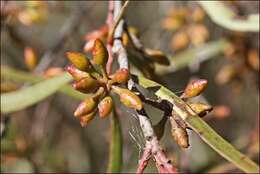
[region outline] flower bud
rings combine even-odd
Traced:
[[[109,115],[112,110],[113,105],[113,101],[111,97],[109,96],[107,96],[102,100],[101,101],[98,105],[99,115],[102,119],[103,118]]]
[[[121,88],[117,86],[112,86],[112,90],[120,96],[120,101],[126,106],[133,109],[140,110],[144,107],[143,106],[141,99],[135,94],[129,90],[127,89]]]
[[[129,79],[129,73],[128,69],[122,68],[123,69],[119,69],[112,75],[110,77],[112,80],[112,84],[113,82],[123,84],[127,83],[127,82]]]
[[[190,103],[189,105],[193,111],[194,111],[201,117],[205,116],[208,112],[212,111],[213,107],[212,109],[212,106],[202,103]]]
[[[78,81],[83,78],[89,77],[91,76],[87,73],[83,71],[81,71],[74,66],[72,65],[68,65],[70,66],[65,67],[65,70],[70,73],[75,80]]]
[[[97,106],[97,101],[92,98],[88,98],[86,99],[80,103],[78,107],[74,113],[75,118],[76,117],[80,117],[87,114],[91,113]]]
[[[199,95],[206,87],[208,82],[206,81],[208,80],[203,79],[200,79],[196,80],[192,80],[186,87],[184,91],[184,92],[181,97],[184,98],[191,98]]]
[[[166,55],[162,52],[158,50],[146,49],[144,50],[146,55],[154,61],[160,64],[167,65],[171,64],[170,63]]]
[[[180,147],[185,148],[189,147],[188,135],[186,129],[182,127],[175,121],[173,117],[170,117],[171,129],[171,134],[172,136],[176,142]]]
[[[51,78],[49,77],[53,77],[59,75],[63,73],[63,69],[59,67],[52,67],[48,69],[44,72],[44,77]]]
[[[33,70],[36,66],[37,62],[37,57],[34,51],[31,47],[26,47],[24,50],[24,57],[25,63],[29,70]]]
[[[109,26],[105,25],[103,26],[98,29],[88,33],[85,35],[85,40],[90,40],[94,39],[94,40],[98,38],[105,38],[107,36],[108,32],[108,27]]]
[[[81,117],[80,118],[80,123],[82,127],[85,127],[94,117],[97,111],[98,110],[94,110],[94,111],[88,114]]]
[[[67,57],[74,66],[79,69],[83,71],[87,71],[90,70],[91,66],[90,62],[84,54],[77,52],[66,52],[66,55]]]
[[[87,78],[84,78],[74,83],[73,82],[73,86],[72,84],[73,88],[82,92],[85,93],[95,92],[97,90],[100,85],[99,85],[98,81],[90,77],[85,77]]]
[[[108,52],[105,46],[101,40],[100,39],[96,39],[94,43],[94,47],[92,52],[93,56],[93,63],[97,65],[105,66],[106,63],[108,59]]]
[[[84,47],[84,52],[88,52],[93,50],[95,41],[95,39],[94,39],[87,41]]]

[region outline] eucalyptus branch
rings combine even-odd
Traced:
[[[137,111],[137,113],[140,125],[146,141],[146,144],[143,157],[139,162],[139,166],[137,171],[138,173],[143,172],[144,169],[147,164],[150,154],[151,152],[151,154],[154,158],[158,167],[159,172],[165,171],[169,173],[175,173],[176,169],[172,166],[171,162],[166,156],[160,145],[157,137],[153,129],[152,124],[149,118],[144,109]],[[124,21],[125,20],[121,19],[116,29],[115,30],[114,39],[113,52],[118,55],[118,59],[119,67],[128,69],[128,61],[126,49],[124,47],[121,39],[123,32]],[[121,7],[121,1],[115,1],[115,5],[114,14],[115,16],[118,15],[119,10]],[[133,82],[130,78],[128,85],[129,90],[132,90],[133,86]]]
[[[157,83],[142,77],[138,76],[133,76],[134,82],[146,88],[157,87],[155,94],[160,99],[169,101],[171,103],[173,111],[178,114],[187,125],[194,131],[209,145],[217,152],[226,159],[231,162],[235,165],[240,169],[248,173],[259,173],[259,166],[251,160],[246,156],[238,151],[229,143],[219,135],[208,125],[190,108],[190,106],[168,89]]]

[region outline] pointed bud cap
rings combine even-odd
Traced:
[[[165,65],[170,65],[170,62],[167,57],[164,53],[158,50],[146,49],[144,50],[146,55],[154,61],[160,64]]]
[[[188,136],[186,129],[182,127],[175,121],[173,117],[170,117],[171,130],[171,134],[174,139],[179,146],[183,148],[187,148],[189,147],[189,143]]]
[[[129,79],[129,70],[124,68],[120,69],[119,69],[112,75],[110,77],[112,80],[112,82],[123,84],[127,83],[127,82]]]
[[[84,52],[88,52],[93,50],[95,41],[95,39],[94,39],[87,41],[84,46]]]
[[[106,117],[107,116],[111,113],[113,106],[113,101],[111,97],[109,96],[107,96],[102,100],[101,101],[98,105],[99,116],[102,118]]]
[[[112,86],[112,90],[120,96],[120,101],[126,106],[133,109],[140,110],[144,107],[143,106],[141,99],[135,94],[129,90],[127,89],[121,88],[117,86]]]
[[[88,93],[92,92],[90,93],[97,91],[98,87],[100,86],[97,80],[96,80],[91,77],[85,77],[87,78],[82,78],[82,79],[74,83],[72,84],[74,85],[72,85],[74,89],[78,90],[84,93]]]
[[[207,104],[201,103],[190,103],[189,105],[193,111],[194,111],[201,117],[205,116],[207,113],[213,110],[213,107]]]
[[[75,118],[76,117],[80,117],[87,114],[91,113],[97,106],[97,101],[96,101],[92,98],[88,98],[86,99],[80,103],[78,107],[74,113]]]
[[[83,78],[90,77],[90,75],[86,72],[82,71],[78,69],[73,65],[68,65],[70,66],[65,67],[65,70],[70,73],[75,80],[78,81]]]
[[[191,98],[199,95],[206,87],[208,82],[206,82],[208,81],[204,79],[201,79],[197,80],[192,80],[186,87],[184,91],[184,92],[181,97],[184,98]]]
[[[92,52],[93,56],[93,63],[97,65],[105,66],[106,63],[108,59],[108,52],[105,46],[101,40],[100,39],[96,39],[94,43],[94,47]]]
[[[88,114],[81,117],[80,118],[80,123],[82,127],[84,127],[94,118],[97,111],[98,110],[94,110],[94,111]]]
[[[66,55],[67,57],[74,66],[80,70],[85,71],[87,71],[91,69],[91,65],[90,62],[87,57],[83,54],[78,52],[70,51],[71,52],[66,52]]]

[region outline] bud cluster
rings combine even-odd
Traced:
[[[75,117],[79,118],[81,125],[85,126],[93,119],[98,111],[100,117],[103,118],[107,116],[111,113],[113,106],[113,101],[110,92],[113,92],[120,96],[120,101],[126,106],[133,109],[139,110],[143,108],[142,102],[138,96],[129,90],[125,88],[118,86],[126,84],[129,79],[129,73],[128,69],[119,69],[113,74],[108,76],[105,68],[108,58],[108,52],[104,44],[101,39],[98,38],[93,41],[93,45],[90,50],[92,53],[92,59],[88,58],[83,54],[79,52],[67,52],[66,55],[69,60],[72,64],[65,68],[72,76],[76,80],[72,85],[73,88],[83,93],[88,93],[92,95],[83,101],[82,101],[74,113]]]
[[[189,141],[187,131],[187,127],[184,121],[179,117],[177,113],[173,111],[171,118],[170,116],[171,129],[171,133],[174,139],[180,147],[185,148],[189,147]],[[198,96],[206,87],[208,82],[204,79],[197,79],[199,80],[194,80],[189,83],[186,87],[181,97],[185,101],[191,98]],[[202,117],[209,113],[213,109],[210,105],[203,103],[188,103],[189,107],[201,117]]]

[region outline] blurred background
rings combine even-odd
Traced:
[[[204,78],[208,80],[208,86],[203,95],[194,99],[207,102],[215,108],[205,119],[220,135],[242,152],[248,155],[259,164],[259,32],[241,32],[231,31],[216,24],[196,1],[188,1],[184,2],[176,1],[133,1],[127,6],[126,17],[127,24],[136,28],[145,47],[159,49],[168,55],[175,66],[165,68],[159,65],[155,67],[156,79],[160,79],[160,83],[180,95],[188,82],[193,78]],[[73,113],[80,101],[60,93],[56,94],[24,110],[8,114],[1,114],[1,173],[22,172],[105,172],[107,167],[110,132],[110,118],[102,120],[95,118],[86,128],[82,128],[73,115]],[[106,19],[108,2],[104,1],[47,1],[34,3],[29,1],[1,1],[1,69],[6,66],[29,73],[39,73],[49,76],[61,70],[68,62],[64,55],[65,51],[82,51],[85,42],[84,37],[87,33],[104,25]],[[221,172],[240,171],[216,153],[193,132],[189,131],[191,146],[186,150],[180,149],[171,137],[168,124],[161,142],[169,157],[180,170],[186,172]],[[144,144],[135,114],[118,103],[119,115],[123,136],[123,161],[122,172],[135,172],[140,154]],[[237,14],[237,18],[246,19],[246,15],[255,13],[259,15],[259,1],[236,1],[225,1],[224,5]],[[19,83],[7,78],[1,72],[1,94],[29,86],[29,82]],[[160,112],[147,106],[148,112],[154,124],[162,117]],[[157,172],[152,159],[145,172]],[[35,56],[35,60],[28,61],[23,57],[26,51]],[[134,73],[139,71],[132,63],[131,67]],[[58,67],[48,73],[46,71],[51,67]]]

